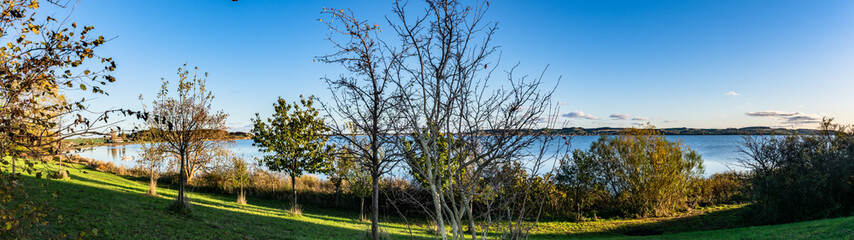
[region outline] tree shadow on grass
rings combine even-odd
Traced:
[[[95,238],[112,239],[242,239],[247,236],[257,239],[359,239],[365,235],[364,224],[354,225],[343,222],[337,227],[337,219],[331,218],[321,221],[312,222],[312,218],[300,218],[292,219],[273,216],[260,215],[252,210],[246,211],[232,205],[217,203],[219,207],[210,207],[203,204],[195,204],[191,214],[187,215],[172,213],[163,209],[173,200],[166,198],[147,197],[137,193],[138,189],[127,192],[116,189],[102,188],[62,181],[53,181],[26,176],[22,176],[27,188],[40,188],[42,183],[46,183],[45,192],[28,189],[36,200],[49,198],[52,192],[61,192],[55,201],[55,210],[50,213],[52,224],[46,227],[51,234],[67,234],[74,237],[80,232],[91,232],[94,228],[98,234]],[[77,180],[100,184],[117,185],[85,177]],[[409,236],[392,234],[394,238],[409,238]]]
[[[579,233],[566,233],[532,234],[533,239],[564,238],[568,237],[587,238],[622,237],[637,236],[649,236],[687,232],[704,231],[745,227],[753,225],[747,219],[748,208],[741,206],[737,206],[721,210],[704,211],[704,212],[673,218],[665,218],[640,221],[635,222],[615,223],[615,227],[605,227],[600,231],[591,231]],[[595,222],[587,222],[594,225],[598,223]]]

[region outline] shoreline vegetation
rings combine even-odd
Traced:
[[[59,233],[90,238],[117,239],[161,238],[200,239],[218,238],[237,239],[362,239],[371,223],[362,219],[357,212],[307,200],[301,216],[290,214],[288,206],[279,199],[267,197],[249,196],[245,205],[234,202],[235,194],[202,189],[189,193],[194,205],[194,217],[184,217],[162,210],[162,205],[174,199],[176,192],[174,183],[163,182],[157,186],[158,196],[145,195],[148,188],[147,179],[126,175],[119,175],[101,165],[108,164],[89,159],[75,158],[64,164],[69,174],[67,178],[50,180],[40,175],[22,174],[21,179],[30,198],[41,199],[55,212],[44,219],[56,224],[35,227],[31,237],[52,236]],[[750,205],[738,203],[709,206],[662,217],[632,218],[601,218],[573,221],[557,218],[544,218],[533,228],[529,239],[673,239],[841,239],[854,235],[854,217],[842,217],[775,225],[756,224],[749,221],[748,213]],[[435,232],[424,219],[402,219],[393,213],[383,212],[385,221],[380,226],[386,239],[433,239]],[[102,214],[106,212],[120,212],[123,214]],[[183,231],[179,229],[195,229],[192,231]],[[309,188],[309,184],[298,187]],[[115,202],[125,203],[116,206]]]
[[[66,145],[72,148],[88,148],[106,146],[117,146],[150,143],[154,141],[142,140],[137,140],[137,133],[133,133],[131,134],[124,134],[121,136],[122,142],[110,142],[108,137],[82,138],[68,139],[64,141]],[[226,138],[221,140],[229,141],[244,140],[250,140],[252,139],[251,135],[245,132],[229,132]]]
[[[726,128],[722,129],[708,128],[693,128],[682,127],[678,128],[664,128],[656,129],[661,135],[799,135],[811,135],[818,134],[820,130],[812,129],[788,129],[782,128],[760,127]],[[537,129],[525,130],[529,133],[535,135],[548,131],[557,136],[610,136],[617,135],[632,128],[622,128],[608,127],[592,128],[570,127],[571,128],[551,129]],[[65,140],[73,147],[81,148],[90,147],[127,145],[147,143],[151,141],[139,141],[135,140],[137,133],[123,135],[123,142],[112,143],[107,141],[105,137],[91,138],[79,138]],[[238,132],[229,132],[227,140],[252,140],[251,134],[244,132],[236,131]],[[358,134],[354,136],[366,136],[363,134]]]

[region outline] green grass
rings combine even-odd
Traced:
[[[97,231],[97,239],[243,239],[249,237],[256,239],[362,239],[370,223],[358,221],[358,213],[332,210],[309,205],[304,206],[302,217],[289,215],[287,202],[261,199],[248,198],[249,205],[242,206],[235,203],[235,196],[198,193],[189,193],[193,203],[192,213],[188,215],[172,213],[165,210],[176,194],[175,190],[159,187],[157,197],[143,195],[148,187],[146,183],[131,180],[111,174],[99,172],[77,164],[69,164],[69,179],[57,180],[37,179],[31,176],[22,177],[26,188],[34,199],[50,202],[53,207],[51,223],[43,228],[51,234],[65,234],[78,237],[81,231],[90,234]],[[839,218],[779,225],[713,230],[747,225],[739,220],[741,206],[725,206],[700,210],[693,214],[675,218],[604,220],[578,223],[555,221],[544,221],[532,233],[531,239],[564,239],[569,238],[598,239],[605,238],[614,239],[629,238],[652,239],[854,239],[854,217]],[[395,217],[382,217],[389,222],[381,224],[393,239],[432,239],[423,227],[413,226],[411,238],[408,226]],[[627,237],[624,232],[633,229],[650,229],[661,231],[665,235],[640,237]],[[38,239],[44,236],[34,236]]]

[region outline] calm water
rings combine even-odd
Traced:
[[[680,136],[665,136],[670,140],[679,140],[683,142],[691,148],[701,154],[704,161],[705,171],[707,175],[718,172],[722,172],[731,169],[739,170],[740,168],[734,165],[738,158],[743,157],[741,153],[738,152],[738,148],[742,141],[742,136],[736,135],[715,135],[711,136],[701,135],[682,135]],[[82,150],[76,154],[83,157],[96,159],[102,161],[109,161],[119,166],[124,166],[128,168],[134,167],[136,163],[132,158],[140,156],[140,145],[122,145],[120,146],[104,146]],[[241,154],[249,160],[262,156],[252,144],[252,140],[238,140],[232,150],[237,154]],[[591,143],[598,139],[598,136],[575,136],[571,141],[573,149],[588,149]],[[544,166],[557,166],[550,162]],[[550,149],[556,149],[553,145]]]

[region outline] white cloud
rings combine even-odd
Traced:
[[[631,118],[631,117],[629,114],[615,113],[608,116],[613,120],[627,120]]]
[[[575,118],[593,120],[599,120],[600,118],[590,114],[578,111],[574,111],[566,114],[564,114],[561,116],[568,118]]]
[[[730,96],[740,96],[740,94],[733,91],[728,91],[730,92],[725,93],[725,95]]]
[[[567,102],[563,102],[559,101],[558,100],[557,105],[560,106],[568,105],[568,103]]]
[[[630,120],[634,121],[647,121],[650,119],[643,117],[635,117]]]

